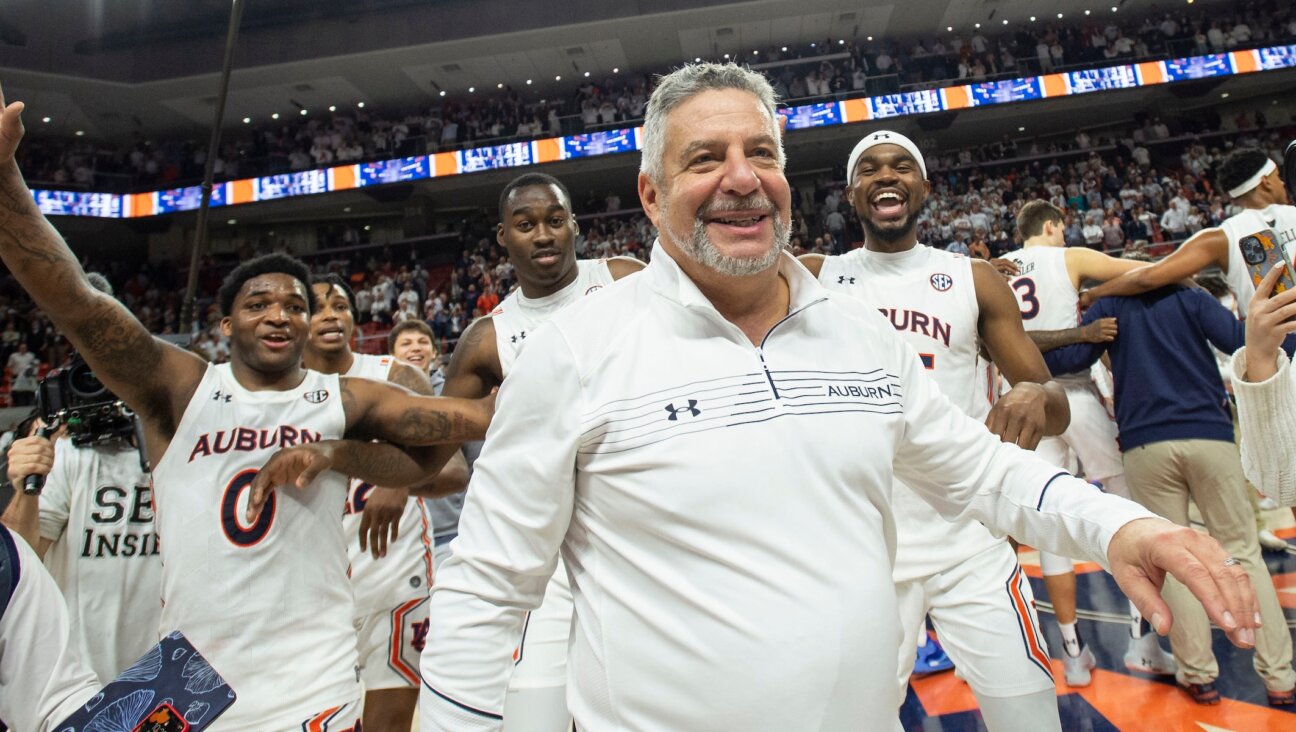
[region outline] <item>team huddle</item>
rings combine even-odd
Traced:
[[[562,732],[568,729],[860,730],[893,727],[929,620],[975,694],[989,730],[1061,730],[1048,649],[1012,539],[1040,548],[1062,635],[1067,684],[1085,685],[1095,661],[1076,632],[1072,559],[1101,563],[1128,594],[1133,624],[1126,666],[1175,675],[1177,662],[1156,641],[1187,611],[1159,594],[1166,576],[1240,647],[1254,647],[1272,701],[1295,686],[1290,653],[1262,632],[1274,626],[1272,586],[1254,579],[1213,540],[1128,501],[1115,427],[1084,368],[1051,371],[1094,336],[1077,311],[1082,281],[1118,282],[1143,264],[1061,246],[1063,213],[1044,201],[1025,205],[1017,221],[1026,246],[995,265],[921,245],[914,224],[932,192],[921,150],[903,134],[877,130],[848,154],[848,197],[865,231],[865,247],[840,256],[789,256],[786,165],[772,91],[763,77],[734,65],[692,64],[663,78],[648,105],[638,192],[660,235],[650,259],[576,260],[572,197],[557,178],[530,172],[501,191],[497,237],[515,267],[519,288],[464,332],[441,379],[431,329],[414,320],[392,330],[388,357],[352,353],[356,297],[339,276],[314,277],[295,259],[275,254],[245,262],[226,278],[219,297],[232,360],[220,366],[154,338],[114,298],[91,287],[70,249],[35,207],[12,157],[22,135],[19,103],[0,118],[0,257],[107,386],[141,417],[144,445],[84,448],[21,440],[31,471],[51,474],[44,496],[6,511],[6,523],[54,566],[73,618],[52,615],[56,626],[0,703],[0,718],[19,731],[49,729],[166,634],[180,630],[238,695],[211,730],[408,730],[417,710],[421,729]],[[94,638],[95,593],[124,594],[92,576],[83,516],[105,512],[104,498],[78,494],[76,475],[115,470],[112,484],[140,487],[107,524],[151,518],[159,561],[121,582],[156,590],[115,601],[123,616]],[[1106,492],[1072,475],[1073,457]],[[152,465],[151,478],[132,462],[139,449]],[[1274,214],[1296,223],[1283,194]]]

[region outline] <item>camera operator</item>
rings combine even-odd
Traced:
[[[71,638],[68,615],[57,587],[32,550],[21,537],[0,526],[0,718],[18,732],[48,732],[97,693],[99,687],[94,676],[84,663],[81,650]]]
[[[87,430],[54,441],[39,434],[16,440],[10,449],[7,476],[15,490],[15,498],[1,520],[31,543],[54,577],[67,602],[75,636],[85,657],[103,684],[108,682],[158,641],[161,565],[158,541],[154,530],[149,474],[142,468],[139,450],[126,422],[114,431],[94,432],[105,425],[87,422],[80,426]],[[29,475],[45,476],[40,497],[24,495],[23,487]]]
[[[16,494],[0,520],[26,540],[43,559],[66,600],[75,637],[87,662],[105,685],[159,641],[161,558],[154,527],[149,474],[145,471],[136,435],[136,422],[77,356],[68,368],[51,372],[38,388],[38,413],[45,423],[61,422],[55,441],[40,433],[17,439],[10,448],[6,475]],[[44,485],[38,496],[23,494],[29,475],[42,476]],[[111,294],[111,287],[100,276],[91,275],[96,287]]]

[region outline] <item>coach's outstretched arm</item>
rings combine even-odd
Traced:
[[[0,93],[0,237],[0,257],[26,291],[89,364],[98,378],[143,418],[148,429],[150,459],[157,463],[179,417],[202,377],[206,363],[196,355],[157,340],[117,300],[92,288],[74,254],[40,211],[13,157],[24,134],[21,101],[6,105]]]
[[[1167,573],[1175,575],[1201,601],[1209,616],[1239,647],[1252,647],[1259,622],[1258,607],[1251,582],[1241,566],[1225,564],[1226,553],[1215,539],[1161,519],[1135,503],[1100,491],[1016,446],[999,441],[956,408],[933,385],[908,346],[900,343],[911,355],[900,360],[903,366],[905,433],[894,463],[897,478],[917,491],[948,520],[975,518],[997,533],[1009,535],[1050,552],[1100,563],[1111,571],[1123,591],[1162,636],[1169,631],[1173,618],[1159,591]]]

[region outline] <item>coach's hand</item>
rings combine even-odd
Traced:
[[[995,403],[985,421],[987,428],[1006,442],[1015,444],[1024,449],[1034,449],[1042,438],[1047,422],[1047,393],[1041,385],[1030,382],[1020,382]]]
[[[258,472],[252,483],[246,515],[246,520],[251,523],[256,521],[271,492],[275,487],[293,485],[300,489],[306,487],[321,473],[332,468],[335,457],[336,441],[325,440],[282,449],[275,453]]]
[[[1217,541],[1205,534],[1156,518],[1134,520],[1117,531],[1108,547],[1108,558],[1112,572],[1121,589],[1160,635],[1168,635],[1173,621],[1171,610],[1161,597],[1160,591],[1167,572],[1183,583],[1202,604],[1210,619],[1225,631],[1231,642],[1238,647],[1250,648],[1255,646],[1255,629],[1261,625],[1254,588],[1248,575],[1240,563],[1225,564],[1229,557]]]
[[[1006,279],[1010,279],[1020,274],[1019,268],[1016,262],[1010,259],[998,258],[992,258],[989,262],[995,270]]]
[[[374,560],[386,556],[389,543],[393,543],[399,538],[399,525],[409,498],[409,491],[405,489],[394,489],[375,487],[369,494],[365,502],[359,529],[359,545],[362,552],[371,550]]]

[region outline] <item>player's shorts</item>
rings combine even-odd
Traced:
[[[308,717],[298,725],[281,730],[280,732],[360,732],[363,712],[363,699],[356,699],[346,703],[328,708]]]
[[[554,574],[546,588],[544,598],[540,607],[528,614],[521,643],[514,653],[515,667],[508,689],[513,690],[566,686],[567,677],[567,658],[574,606],[568,577],[564,563],[560,560]]]
[[[902,693],[913,668],[919,632],[926,632],[925,617],[930,616],[942,646],[975,693],[991,697],[1019,696],[1055,688],[1046,643],[1040,630],[1030,586],[1008,542],[1001,542],[948,570],[923,579],[897,583],[897,601],[903,636],[900,648],[899,679]]]
[[[1108,413],[1095,387],[1091,384],[1064,383],[1070,410],[1070,425],[1061,436],[1043,438],[1035,451],[1041,459],[1065,469],[1069,467],[1068,447],[1073,450],[1087,479],[1100,481],[1124,473],[1118,441],[1118,430],[1115,422]]]
[[[419,667],[420,657],[428,629],[429,597],[424,597],[406,601],[386,612],[378,612],[357,620],[357,643],[361,679],[368,690],[416,688],[420,685]]]

